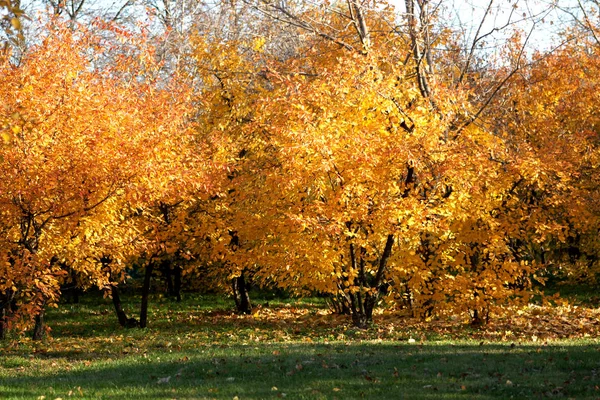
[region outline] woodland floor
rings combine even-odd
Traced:
[[[276,399],[464,399],[545,398],[600,399],[600,311],[594,297],[571,292],[569,301],[560,301],[552,306],[531,306],[511,312],[507,317],[494,319],[487,327],[475,329],[456,319],[421,322],[391,311],[377,315],[375,327],[363,331],[352,328],[346,317],[331,315],[321,300],[270,299],[251,316],[239,316],[230,311],[231,304],[215,297],[187,294],[180,304],[156,295],[152,300],[148,328],[144,330],[119,328],[109,300],[86,294],[80,304],[66,304],[48,313],[47,321],[52,330],[43,342],[13,337],[0,344],[0,399]],[[137,305],[129,302],[129,310],[137,309]]]

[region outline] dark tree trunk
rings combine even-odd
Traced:
[[[247,285],[244,276],[243,270],[239,277],[234,278],[232,282],[232,286],[234,298],[236,305],[236,309],[238,313],[245,314],[251,314],[251,304]]]
[[[12,290],[8,290],[5,292],[0,294],[0,340],[4,340],[8,332],[8,320],[11,314],[15,313],[17,308],[15,296],[15,292]]]
[[[171,262],[167,260],[163,260],[165,261],[162,261],[160,267],[160,271],[164,277],[166,282],[167,288],[167,295],[170,297],[174,296],[173,273],[172,269],[171,268]]]
[[[65,264],[61,262],[61,268],[69,271],[69,280],[61,286],[61,293],[62,299],[67,303],[79,304],[79,297],[81,290],[78,286],[77,279],[77,272]]]
[[[0,340],[4,340],[6,339],[7,327],[7,312],[6,308],[4,304],[0,304]]]
[[[352,312],[352,321],[354,326],[360,329],[366,329],[370,327],[373,323],[372,316],[372,308],[367,307],[365,303],[365,307],[357,312]]]
[[[139,324],[140,328],[147,328],[147,321],[148,301],[150,289],[151,279],[154,265],[151,261],[146,267],[143,285],[142,290],[142,294],[140,314]]]
[[[119,324],[123,327],[129,328],[133,328],[139,326],[138,321],[134,318],[128,318],[124,310],[123,310],[118,287],[115,285],[110,285],[112,300],[118,320]]]
[[[480,327],[489,323],[489,306],[487,305],[479,309],[473,309],[471,313],[471,326],[476,327]],[[474,293],[474,297],[477,298],[480,296],[479,291],[483,289],[477,289]]]
[[[112,300],[115,311],[119,324],[123,327],[129,328],[133,328],[139,326],[138,321],[134,318],[127,318],[125,311],[123,309],[120,296],[120,292],[116,284],[111,284],[110,287]],[[112,261],[111,256],[102,256],[100,260],[104,268],[104,271],[108,273],[110,277],[111,272],[110,265]]]
[[[79,290],[77,279],[77,275],[75,270],[71,269],[70,278],[71,276],[71,281],[73,286],[72,297],[72,302],[75,304],[79,304],[79,294],[80,288]]]
[[[8,319],[9,314],[11,305],[10,304],[10,300],[9,296],[5,294],[1,294],[0,297],[0,340],[6,339]]]
[[[125,328],[127,321],[127,317],[123,309],[118,288],[114,285],[110,285],[112,300],[118,320],[119,324]]]
[[[251,314],[251,304],[247,286],[244,274],[245,270],[242,270],[239,277],[234,278],[232,281],[232,289],[237,312],[243,314]],[[239,237],[237,231],[233,230],[228,230],[231,237],[229,245],[233,251],[237,250],[240,245]]]
[[[373,321],[373,312],[381,295],[385,293],[386,289],[384,278],[387,262],[391,254],[394,239],[394,235],[388,235],[383,252],[377,264],[376,274],[373,278],[365,272],[365,250],[362,248],[355,252],[354,246],[350,243],[350,256],[353,269],[358,270],[358,274],[356,283],[359,287],[358,292],[347,294],[347,299],[352,317],[353,325],[361,329],[369,328]]]
[[[181,267],[178,266],[173,270],[174,274],[174,294],[176,298],[177,302],[181,302],[181,279],[182,271]]]
[[[39,312],[35,317],[35,323],[33,331],[32,339],[36,341],[41,340],[44,338],[45,332],[45,325],[44,318],[45,310],[43,305]]]
[[[336,295],[330,295],[326,301],[330,309],[334,314],[345,315],[351,315],[351,311],[348,303],[343,295],[338,294]]]
[[[170,260],[166,260],[161,263],[160,270],[164,277],[167,285],[167,295],[170,297],[175,297],[178,302],[182,301],[181,300],[181,268],[173,265],[175,264]]]
[[[166,269],[165,274],[164,273],[167,286],[167,294],[169,297],[173,297],[174,295],[173,275],[171,269],[169,268],[170,269]]]

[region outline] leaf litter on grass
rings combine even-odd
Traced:
[[[533,396],[572,397],[600,396],[600,363],[589,359],[589,351],[598,351],[599,311],[593,308],[565,303],[552,306],[530,306],[512,309],[503,316],[497,316],[487,325],[476,329],[455,318],[422,321],[397,312],[385,311],[376,315],[376,324],[368,330],[354,329],[346,317],[307,307],[263,307],[258,314],[246,316],[225,312],[193,310],[193,318],[167,324],[158,319],[147,330],[96,330],[103,333],[83,338],[60,334],[65,330],[59,325],[45,342],[34,342],[25,338],[5,342],[0,364],[15,365],[7,372],[14,377],[49,368],[64,377],[97,369],[101,371],[133,363],[153,370],[146,375],[156,388],[179,387],[193,382],[219,391],[212,394],[223,399],[232,394],[225,387],[244,387],[246,371],[251,371],[267,384],[265,391],[277,386],[277,393],[297,398],[294,385],[304,385],[316,392],[305,398],[327,398],[332,395],[348,399],[360,393],[364,384],[368,387],[366,394],[383,393],[393,387],[409,386],[430,393],[491,393],[500,397],[528,392],[523,397]],[[586,344],[585,350],[578,350],[577,343]]]
[[[493,318],[490,323],[478,328],[470,328],[462,319],[450,318],[427,321],[409,317],[399,312],[382,312],[375,316],[376,323],[371,329],[361,330],[353,328],[347,316],[329,314],[328,310],[316,310],[299,307],[262,308],[258,314],[246,316],[232,313],[201,311],[191,320],[169,324],[168,329],[159,322],[144,331],[115,329],[111,332],[85,337],[62,335],[60,328],[44,342],[34,342],[25,337],[3,342],[2,347],[5,354],[17,354],[23,352],[61,354],[74,359],[88,359],[90,355],[105,357],[117,357],[121,354],[143,354],[154,350],[180,351],[201,346],[235,343],[247,344],[265,342],[281,343],[302,342],[311,342],[399,340],[418,345],[428,340],[474,339],[484,342],[517,341],[540,343],[561,339],[589,339],[600,337],[600,309],[564,303],[556,306],[529,306],[507,310],[506,314]],[[68,324],[68,320],[60,323]]]

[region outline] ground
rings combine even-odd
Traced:
[[[461,399],[547,398],[600,399],[600,334],[599,312],[593,305],[563,301],[546,306],[530,306],[514,310],[483,328],[473,328],[458,318],[422,322],[397,312],[384,312],[376,316],[376,325],[367,331],[352,328],[347,317],[331,315],[321,300],[270,299],[268,303],[256,308],[254,315],[240,316],[230,311],[231,305],[220,297],[187,294],[181,304],[156,295],[152,300],[149,328],[144,330],[119,328],[108,299],[86,294],[81,304],[64,305],[48,313],[47,321],[52,330],[43,342],[34,342],[26,338],[13,336],[0,345],[0,399],[268,399],[272,398],[307,399],[403,399]],[[138,305],[129,303],[130,311]]]

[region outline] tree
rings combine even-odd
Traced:
[[[530,258],[542,258],[556,278],[568,276],[592,283],[597,277],[597,239],[598,213],[596,197],[598,185],[595,169],[598,153],[597,116],[592,106],[597,99],[597,83],[595,77],[598,44],[590,32],[577,27],[564,32],[565,46],[552,54],[537,54],[532,65],[523,72],[509,88],[503,100],[506,107],[499,121],[512,137],[511,141],[519,140],[520,152],[523,165],[543,165],[543,172],[528,185],[520,185],[515,192],[522,202],[531,206],[529,231],[536,231],[539,235],[536,244],[526,240],[522,242],[530,247]]]
[[[503,51],[511,62],[489,66],[485,76],[475,67],[477,46],[489,33],[477,32],[471,46],[454,54],[460,69],[434,53],[433,48],[458,48],[456,35],[442,28],[435,29],[436,16],[429,1],[406,2],[406,26],[396,27],[392,10],[355,3],[317,8],[301,5],[293,9],[281,3],[251,2],[255,10],[304,34],[305,42],[296,54],[285,58],[261,58],[260,68],[244,64],[253,57],[242,43],[216,41],[218,65],[207,68],[214,77],[203,77],[202,82],[218,81],[206,97],[214,100],[204,126],[212,126],[217,148],[229,148],[229,189],[220,196],[230,217],[225,230],[233,231],[238,239],[235,254],[223,252],[240,271],[251,266],[255,278],[294,290],[316,290],[332,293],[345,301],[357,327],[369,325],[376,305],[385,297],[408,303],[416,314],[426,315],[436,311],[469,312],[473,324],[484,323],[498,306],[526,298],[539,264],[524,255],[522,243],[537,240],[545,234],[534,226],[548,221],[545,215],[522,219],[533,207],[518,205],[518,192],[535,190],[547,169],[528,153],[515,152],[522,140],[493,122],[503,113],[495,106],[519,71],[527,65],[525,48],[528,36],[512,35]],[[228,247],[229,235],[221,235],[222,248]],[[263,37],[259,48],[269,46]]]
[[[108,282],[103,270],[78,260],[89,256],[89,246],[96,246],[95,236],[100,226],[125,217],[121,212],[138,207],[153,199],[170,181],[156,180],[157,174],[172,172],[162,167],[176,168],[170,164],[182,137],[182,127],[187,113],[185,87],[160,78],[151,48],[126,32],[104,25],[103,29],[110,30],[123,41],[124,47],[116,48],[83,29],[76,32],[57,22],[49,26],[49,35],[28,51],[18,66],[12,65],[8,56],[2,58],[2,130],[10,142],[1,147],[3,186],[0,202],[2,211],[2,279],[0,283],[3,311],[6,316],[9,304],[16,302],[18,316],[28,320],[30,316],[42,317],[44,307],[56,303],[64,272],[60,265],[66,263],[83,268],[80,272],[95,275],[98,283]],[[119,51],[110,64],[104,58],[112,51]],[[109,208],[121,206],[124,199],[130,208]],[[74,242],[80,246],[79,253],[73,247]]]

